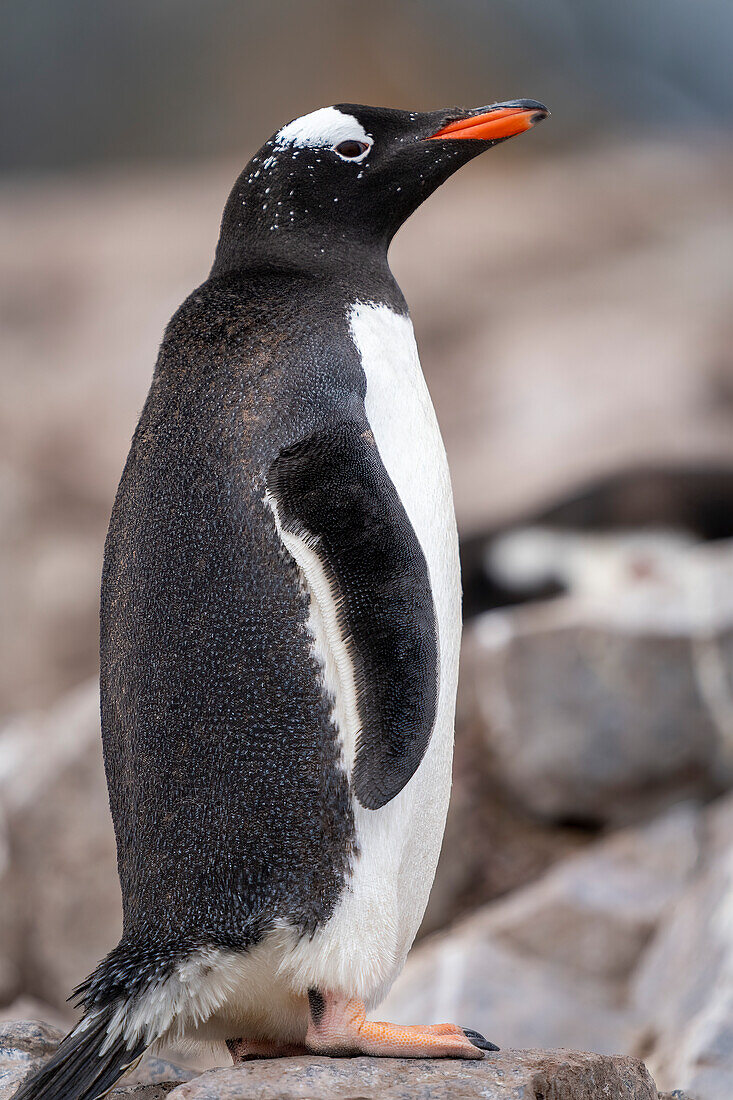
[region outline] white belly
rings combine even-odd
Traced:
[[[461,591],[458,540],[448,464],[436,416],[420,365],[411,320],[382,306],[360,305],[352,311],[351,326],[367,379],[366,412],[382,461],[395,486],[425,555],[432,589],[438,633],[439,689],[435,723],[428,750],[414,777],[393,801],[378,812],[359,809],[356,834],[365,852],[373,834],[385,836],[395,851],[395,862],[379,871],[384,855],[377,843],[371,855],[374,879],[392,873],[398,914],[397,967],[389,977],[389,985],[402,967],[423,916],[434,877],[443,835],[450,791],[461,628]]]
[[[455,709],[461,624],[458,542],[447,461],[435,414],[420,366],[411,321],[382,305],[356,304],[349,315],[351,333],[360,352],[367,380],[366,413],[382,460],[404,506],[427,560],[439,636],[439,689],[435,723],[427,752],[415,774],[401,792],[380,810],[367,810],[353,799],[358,855],[352,876],[329,922],[311,939],[296,944],[283,964],[294,984],[303,989],[319,985],[357,995],[373,1006],[384,996],[403,965],[422,918],[433,879],[442,840],[450,791]],[[341,739],[344,768],[350,773],[355,751],[355,700],[348,654],[328,625],[331,616],[316,562],[308,561],[304,547],[285,535],[286,544],[304,569],[314,599],[310,618],[317,652],[324,667],[324,679],[335,698],[334,716]]]

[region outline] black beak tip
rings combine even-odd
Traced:
[[[532,99],[518,99],[511,101],[504,101],[482,109],[484,111],[512,108],[517,108],[532,113],[531,121],[534,123],[549,117],[551,113],[545,104]]]
[[[544,113],[546,116],[550,113],[546,105],[537,100],[529,99],[518,99],[511,101],[504,101],[494,104],[494,108],[519,108],[528,111],[533,110]]]

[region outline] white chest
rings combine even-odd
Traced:
[[[460,639],[460,583],[457,554],[457,536],[448,465],[436,417],[420,364],[411,321],[382,305],[358,303],[351,308],[349,319],[351,333],[360,354],[367,381],[365,405],[367,416],[380,456],[405,508],[427,561],[438,623],[441,673],[450,662]]]

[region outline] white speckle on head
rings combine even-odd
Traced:
[[[366,143],[370,149],[374,141],[356,118],[333,107],[325,107],[296,119],[285,126],[275,135],[275,141],[278,146],[292,145],[298,148],[313,147],[332,147],[346,140],[352,140]],[[356,162],[362,158],[348,158]],[[368,155],[368,148],[362,156]]]

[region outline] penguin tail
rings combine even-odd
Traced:
[[[57,1051],[41,1068],[26,1079],[12,1100],[98,1100],[108,1092],[124,1072],[139,1059],[148,1044],[141,1041],[130,1047],[122,1036],[110,1036],[109,1029],[117,1006],[112,1004],[93,1009],[62,1041]]]

